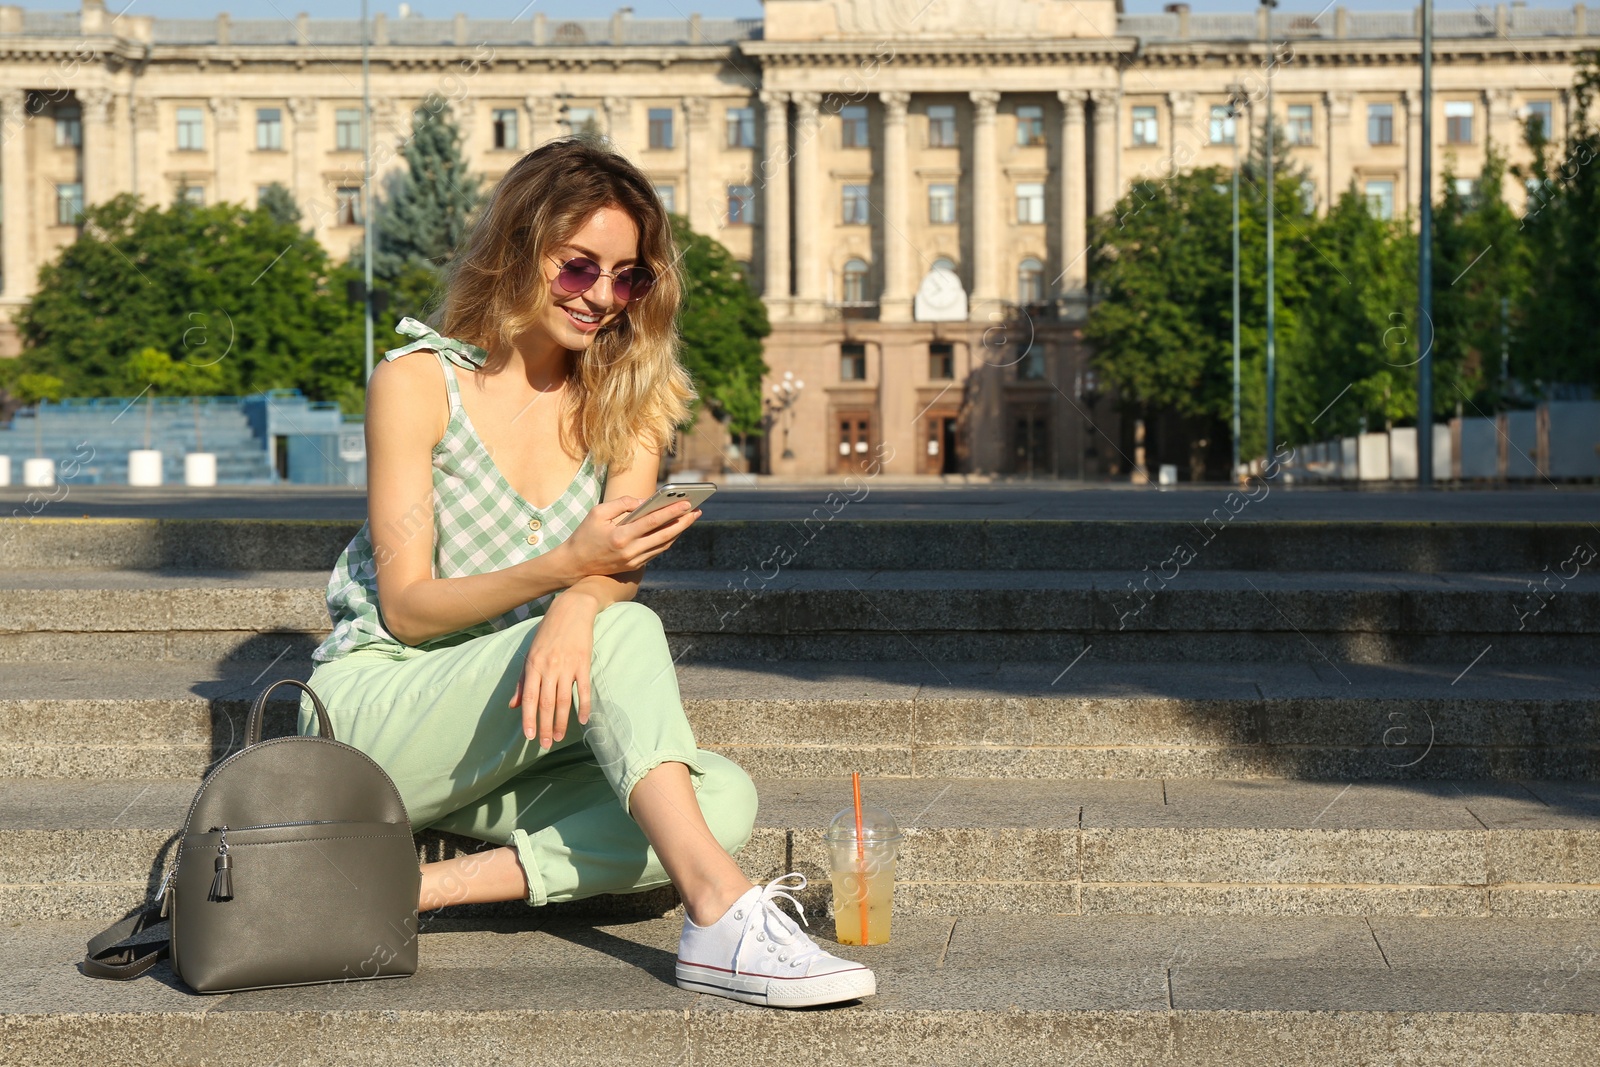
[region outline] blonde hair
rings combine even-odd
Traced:
[[[579,230],[596,210],[614,206],[630,216],[639,230],[639,263],[654,273],[654,285],[598,333],[570,367],[560,429],[564,443],[569,421],[575,424],[598,469],[624,471],[631,465],[637,441],[645,441],[663,453],[670,449],[698,394],[678,355],[682,342],[676,322],[684,288],[679,256],[668,217],[648,178],[633,164],[598,140],[569,136],[549,142],[521,157],[498,183],[444,276],[444,299],[435,317],[438,332],[489,349],[495,341],[503,348],[546,313],[552,302],[543,266],[549,255]],[[491,356],[492,371],[505,361]]]

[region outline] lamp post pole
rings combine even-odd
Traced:
[[[1272,79],[1274,62],[1271,15],[1279,0],[1260,0],[1267,12],[1266,23],[1267,52],[1265,139],[1266,224],[1265,229],[1266,251],[1265,269],[1266,335],[1265,349],[1266,377],[1265,443],[1266,454],[1269,458],[1275,450],[1276,378],[1275,355],[1275,177],[1273,127],[1273,94]]]
[[[1432,296],[1432,258],[1431,241],[1432,219],[1431,192],[1431,73],[1433,14],[1433,0],[1422,0],[1421,63],[1420,183],[1419,188],[1420,206],[1418,278],[1419,340],[1421,354],[1418,364],[1417,452],[1419,488],[1430,488],[1432,484],[1432,393],[1431,352],[1434,336],[1431,314]]]
[[[1229,117],[1234,124],[1232,132],[1233,153],[1232,196],[1232,405],[1231,418],[1232,464],[1230,470],[1230,480],[1237,479],[1239,474],[1241,438],[1241,407],[1240,372],[1241,368],[1240,317],[1240,236],[1239,195],[1240,169],[1237,122],[1242,94],[1238,87],[1230,87]]]
[[[361,65],[362,71],[362,124],[363,180],[361,198],[363,238],[364,282],[363,288],[364,322],[364,349],[365,381],[370,379],[374,366],[374,314],[372,293],[373,283],[373,240],[371,182],[371,108],[368,47],[369,35],[368,0],[362,0],[361,9],[362,37]]]

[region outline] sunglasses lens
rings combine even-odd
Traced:
[[[621,273],[615,280],[615,291],[619,299],[625,302],[641,298],[649,292],[654,280],[649,271],[640,267],[635,267]]]
[[[572,293],[582,292],[593,286],[600,276],[600,267],[592,261],[584,258],[577,258],[564,263],[558,276],[558,281],[567,292]]]

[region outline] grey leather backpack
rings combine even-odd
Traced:
[[[407,811],[389,776],[366,753],[336,740],[324,705],[308,685],[287,678],[266,687],[249,710],[245,747],[211,769],[192,800],[174,861],[152,905],[91,939],[80,972],[92,977],[120,980],[136,978],[169,954],[173,971],[195,992],[210,993],[410,975],[416,972],[420,868]],[[305,690],[316,709],[320,735],[261,739],[266,703],[273,690],[286,685]]]

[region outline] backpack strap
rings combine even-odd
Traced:
[[[88,942],[86,955],[79,967],[80,972],[89,977],[122,981],[130,980],[140,976],[170,954],[171,921],[161,918],[158,906],[149,906],[140,912],[114,924]]]
[[[246,726],[246,747],[259,743],[262,739],[265,716],[265,707],[271,693],[280,686],[288,686],[300,689],[310,697],[317,716],[320,736],[331,740],[335,738],[334,728],[322,702],[309,685],[296,679],[282,679],[269,685],[256,699],[248,715]]]

